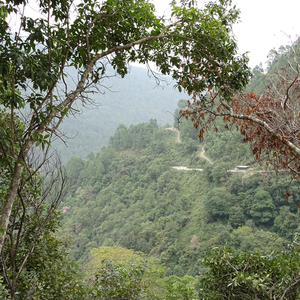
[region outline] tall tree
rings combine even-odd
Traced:
[[[41,156],[36,147],[35,151],[31,151],[21,177],[13,207],[9,219],[6,235],[0,255],[1,267],[0,276],[4,278],[4,284],[11,299],[35,298],[38,293],[45,295],[45,289],[54,289],[58,295],[64,289],[62,281],[66,278],[66,270],[61,270],[62,277],[57,277],[55,273],[60,264],[67,264],[72,269],[68,261],[64,259],[65,254],[52,234],[58,226],[58,214],[56,210],[67,190],[66,177],[59,163],[56,163],[47,156],[48,148]],[[1,199],[7,195],[8,184],[12,177],[13,165],[6,155],[11,148],[11,131],[8,125],[11,118],[9,113],[2,110],[0,116],[1,130],[0,154],[2,158],[0,189],[0,195]],[[15,115],[14,130],[15,136],[18,140],[22,138],[24,127],[23,123]],[[19,144],[15,143],[15,149],[19,149]],[[1,208],[3,204],[1,200],[0,204]],[[57,263],[53,263],[53,257]],[[69,286],[69,290],[73,289]]]
[[[66,115],[75,113],[77,98],[84,106],[89,103],[88,95],[104,87],[104,79],[112,74],[107,69],[108,65],[112,66],[115,72],[123,77],[128,71],[128,64],[132,62],[145,63],[154,62],[161,73],[170,75],[177,80],[179,89],[185,89],[190,92],[196,90],[200,92],[210,87],[216,87],[227,100],[233,91],[238,90],[248,82],[249,72],[246,65],[248,59],[245,55],[237,56],[237,47],[231,33],[232,24],[238,20],[239,12],[235,7],[231,7],[231,0],[222,0],[207,3],[202,9],[198,9],[192,0],[182,2],[180,6],[172,5],[172,17],[168,20],[156,16],[154,6],[146,0],[106,0],[100,3],[92,0],[85,0],[76,6],[71,0],[55,1],[38,1],[40,17],[34,18],[28,15],[28,3],[20,0],[1,0],[0,5],[0,58],[1,104],[11,111],[10,131],[12,144],[4,159],[9,158],[14,165],[8,191],[3,200],[0,223],[1,232],[0,243],[0,251],[3,245],[6,229],[28,154],[34,144],[44,146],[49,144],[52,136],[59,135],[58,129]],[[15,122],[13,117],[16,112],[24,114],[25,126],[23,137],[19,140],[14,132]],[[8,22],[14,18],[19,28],[11,28]],[[25,111],[19,111],[26,105]]]

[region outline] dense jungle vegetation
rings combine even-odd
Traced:
[[[291,281],[286,280],[286,286],[273,284],[281,278],[295,278],[291,268],[298,268],[298,255],[291,245],[297,239],[299,228],[298,202],[299,198],[299,184],[286,172],[275,173],[262,162],[255,161],[249,144],[243,142],[241,134],[233,127],[227,130],[220,120],[218,132],[212,128],[200,143],[191,122],[179,117],[179,111],[186,107],[186,100],[180,100],[174,115],[174,127],[179,129],[182,143],[178,143],[175,131],[170,130],[170,124],[162,128],[154,118],[147,123],[127,126],[121,124],[100,153],[89,152],[85,160],[76,155],[68,161],[66,167],[71,184],[70,191],[61,204],[62,213],[61,220],[62,227],[58,235],[64,242],[72,260],[80,264],[87,278],[105,263],[102,259],[107,258],[118,264],[123,261],[120,257],[125,256],[127,261],[137,261],[131,256],[126,256],[126,249],[132,249],[131,255],[143,254],[152,261],[152,279],[143,279],[152,286],[145,297],[157,299],[226,299],[221,295],[227,291],[229,299],[253,298],[268,299],[269,295],[285,295],[287,299],[294,299],[298,289],[290,289]],[[258,92],[262,87],[261,82],[269,79],[270,73],[264,74],[259,66],[253,70],[254,76],[247,89]],[[216,275],[225,273],[226,265],[232,265],[232,277],[225,279]],[[250,169],[245,172],[233,172],[238,165],[249,165]],[[250,268],[249,272],[236,273],[243,262]],[[277,56],[269,64],[269,70],[281,63]],[[199,156],[203,149],[213,164]],[[269,265],[266,273],[260,270],[258,264]],[[184,166],[191,170],[179,170],[175,166]],[[214,262],[220,265],[219,269],[213,270]],[[278,268],[271,268],[276,261]],[[214,275],[205,273],[210,269]],[[292,196],[286,197],[287,190]],[[286,269],[288,260],[291,267]],[[299,282],[295,279],[296,288]]]
[[[245,173],[232,173],[227,171],[235,169],[237,165],[244,165],[254,162],[249,145],[242,143],[240,134],[236,131],[210,132],[209,136],[198,146],[194,130],[189,122],[183,121],[179,124],[183,143],[176,143],[176,133],[159,127],[155,120],[127,128],[123,125],[119,126],[109,145],[99,154],[90,153],[85,160],[74,156],[66,166],[72,183],[69,194],[62,203],[67,209],[62,218],[64,239],[74,240],[70,251],[72,258],[82,263],[88,262],[90,250],[100,246],[112,246],[116,244],[159,257],[167,267],[167,273],[181,276],[185,274],[197,275],[199,271],[197,261],[211,250],[212,245],[231,245],[235,250],[268,251],[273,244],[284,245],[290,243],[298,226],[297,201],[299,194],[297,181],[290,181],[290,176],[277,176],[271,171],[264,173],[258,172],[259,166]],[[194,168],[203,168],[203,172],[175,170],[172,166],[184,166]],[[203,144],[206,151],[205,154],[213,160],[213,166],[198,155]],[[286,200],[284,191],[289,188],[293,195]]]
[[[20,297],[28,292],[32,272],[39,275],[39,286],[33,286],[37,300],[44,295],[43,285],[48,286],[47,299],[56,299],[63,294],[72,299],[162,299],[269,299],[271,294],[276,299],[297,299],[300,263],[298,251],[299,221],[298,204],[300,191],[298,181],[292,179],[288,172],[276,173],[261,161],[256,161],[252,153],[250,144],[243,142],[243,137],[234,125],[226,129],[221,119],[207,133],[200,142],[192,122],[181,117],[179,111],[186,108],[187,101],[183,99],[178,102],[171,124],[163,125],[155,119],[135,125],[120,124],[100,153],[91,151],[84,159],[80,149],[65,165],[68,178],[68,193],[63,195],[59,211],[51,219],[43,236],[39,239],[25,272],[20,278],[18,290]],[[258,92],[262,89],[261,81],[268,81],[271,75],[257,67],[253,70],[254,76],[246,89]],[[26,250],[31,238],[30,228],[42,220],[33,213],[31,218],[26,219],[27,225],[22,246]],[[85,149],[93,149],[93,144],[98,143],[96,138],[85,140]],[[236,172],[236,166],[247,165],[251,168],[244,172]],[[91,118],[78,130],[83,134],[86,127],[95,119]],[[0,285],[0,296],[7,297],[7,291]],[[269,68],[281,62],[274,59]],[[46,206],[37,214],[43,217]],[[201,153],[210,159],[212,163],[202,157]],[[291,196],[286,197],[287,190]],[[145,111],[152,110],[147,106]]]
[[[283,57],[298,57],[292,46],[270,51],[266,73],[260,65],[249,71],[247,54],[240,54],[231,28],[239,19],[239,11],[230,0],[208,1],[200,8],[194,0],[170,2],[171,19],[156,15],[155,6],[147,0],[85,0],[78,3],[67,0],[38,1],[39,16],[31,16],[27,9],[29,2],[18,0],[0,0],[0,213],[0,299],[67,300],[153,299],[160,300],[233,299],[300,299],[299,184],[296,169],[288,173],[289,161],[275,173],[261,154],[254,159],[252,145],[245,142],[236,125],[225,118],[214,120],[203,137],[199,132],[198,123],[184,118],[184,109],[191,107],[187,94],[208,110],[217,103],[234,103],[233,96],[245,91],[252,93],[251,99],[260,101],[253,93],[260,93],[274,80],[273,71],[284,68]],[[300,93],[297,87],[288,93],[300,76],[300,65],[295,61],[295,80],[286,90],[286,99],[272,103],[273,108],[283,108],[283,129],[293,114],[294,127],[278,137],[280,141],[297,150],[273,152],[293,155],[292,161],[300,158],[299,109],[286,113],[298,101]],[[261,115],[272,116],[257,104],[254,110]],[[62,151],[61,160],[55,156],[67,142],[70,149]],[[133,67],[131,63],[148,65],[148,71]],[[248,171],[239,171],[237,166],[247,166]],[[199,109],[199,118],[207,121]],[[153,63],[158,73],[150,69]],[[280,143],[274,134],[274,144]],[[289,132],[295,137],[291,143]]]
[[[276,175],[270,170],[265,173],[260,173],[261,166],[254,166],[248,172],[232,173],[227,170],[233,170],[239,165],[250,165],[254,160],[248,144],[242,143],[240,132],[224,130],[217,132],[211,131],[199,146],[195,130],[189,121],[183,120],[176,124],[180,128],[182,143],[176,143],[176,133],[159,127],[153,118],[150,122],[128,127],[120,125],[106,148],[100,153],[89,153],[86,159],[73,156],[66,166],[71,182],[70,192],[63,202],[62,229],[59,236],[66,242],[71,258],[79,263],[87,273],[95,270],[90,268],[93,251],[98,248],[117,245],[145,253],[150,257],[158,258],[165,268],[164,276],[171,276],[201,278],[206,270],[200,261],[210,253],[214,246],[227,246],[239,253],[243,251],[260,252],[263,256],[271,253],[275,245],[285,248],[291,243],[299,225],[298,207],[299,189],[297,181],[291,181],[290,176],[285,174]],[[192,168],[202,168],[204,171],[187,171],[174,169],[173,166],[184,166]],[[205,154],[213,160],[212,165],[199,156],[202,146],[206,150]],[[288,188],[292,195],[286,200],[285,193]],[[184,101],[180,101],[179,105],[184,105]]]

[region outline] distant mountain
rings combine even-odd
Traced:
[[[151,118],[155,118],[160,126],[173,122],[173,115],[169,112],[174,112],[177,105],[178,100],[185,97],[184,93],[180,93],[174,88],[175,82],[169,77],[165,77],[158,85],[155,79],[146,69],[132,66],[129,74],[125,78],[115,77],[108,78],[103,82],[103,86],[99,86],[100,92],[91,95],[91,99],[96,103],[85,108],[80,105],[76,108],[83,112],[75,117],[71,116],[64,121],[60,129],[68,138],[66,140],[68,148],[60,141],[55,142],[54,146],[61,154],[64,163],[72,156],[78,156],[85,158],[90,151],[98,152],[107,144],[109,139],[114,133],[119,124],[123,124],[126,126],[143,122],[148,122]]]

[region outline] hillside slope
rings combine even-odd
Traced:
[[[299,195],[297,182],[290,183],[288,179],[276,177],[271,172],[266,175],[226,172],[237,165],[252,159],[249,145],[243,144],[238,132],[211,133],[203,142],[207,155],[214,161],[213,165],[200,158],[196,141],[188,137],[189,130],[193,130],[188,123],[181,123],[183,143],[176,143],[176,133],[169,130],[160,129],[156,121],[152,119],[150,122],[128,127],[123,125],[119,126],[108,147],[98,154],[90,153],[86,160],[74,156],[68,163],[67,167],[72,183],[70,194],[64,200],[62,204],[63,210],[61,235],[68,244],[72,258],[82,264],[88,262],[90,250],[103,245],[110,246],[116,244],[159,257],[167,267],[166,275],[174,274],[181,276],[188,274],[195,276],[202,272],[197,262],[207,254],[214,245],[229,245],[238,251],[245,250],[267,252],[273,244],[277,244],[282,246],[291,241],[298,226],[297,203]],[[203,169],[203,171],[177,170],[171,167],[176,165]],[[284,198],[287,186],[292,194],[288,199]]]
[[[155,79],[149,75],[146,69],[132,66],[130,73],[123,78],[111,77],[104,80],[97,93],[90,94],[92,104],[86,106],[78,105],[76,109],[81,112],[75,118],[71,116],[65,119],[60,128],[60,129],[66,136],[67,148],[61,141],[57,141],[54,145],[60,153],[64,163],[73,156],[79,156],[83,158],[92,150],[95,152],[100,152],[102,148],[107,145],[109,138],[113,135],[119,124],[123,124],[127,126],[144,122],[148,122],[152,118],[156,118],[160,125],[173,122],[173,117],[171,113],[175,110],[178,100],[185,95],[180,93],[174,89],[175,82],[168,78],[163,78],[158,86]],[[72,87],[72,81],[70,76],[68,85]]]

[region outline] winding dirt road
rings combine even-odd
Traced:
[[[202,153],[201,151],[199,155],[200,157],[201,158],[202,158],[206,160],[211,164],[213,164],[213,161],[212,161],[207,157],[204,155],[205,151],[203,147],[202,148]]]
[[[177,128],[173,127],[169,127],[171,128],[166,128],[166,130],[170,130],[176,132],[177,134],[176,142],[178,143],[182,143],[181,137],[180,136],[180,132]],[[189,168],[182,166],[173,166],[174,169],[181,170],[192,170],[203,171],[203,169],[195,168]],[[214,164],[213,163],[209,158],[204,155],[205,151],[203,147],[202,148],[202,152],[200,152],[199,156],[204,159],[208,161],[210,164]]]
[[[254,171],[250,168],[247,170],[237,170],[236,168],[232,170],[227,170],[227,172],[238,173],[247,173],[247,176],[250,176],[254,174],[261,173],[266,173],[271,172],[273,171],[268,171],[262,170]],[[199,146],[199,154],[200,158],[207,160],[210,164],[213,164],[213,161],[208,158],[208,157],[204,155],[205,151],[203,147],[201,146]],[[171,128],[165,128],[165,130],[169,130],[173,131],[177,133],[176,142],[178,143],[182,143],[182,142],[180,135],[180,130],[174,127],[169,127]],[[188,168],[184,166],[173,166],[172,168],[179,170],[183,170],[187,171],[194,170],[199,171],[203,171],[203,169],[197,168]],[[201,153],[200,150],[200,149],[202,149]]]
[[[182,141],[180,137],[180,132],[177,128],[173,127],[169,127],[171,128],[165,128],[166,130],[170,130],[176,132],[177,132],[177,136],[176,141],[178,143],[182,143]]]

